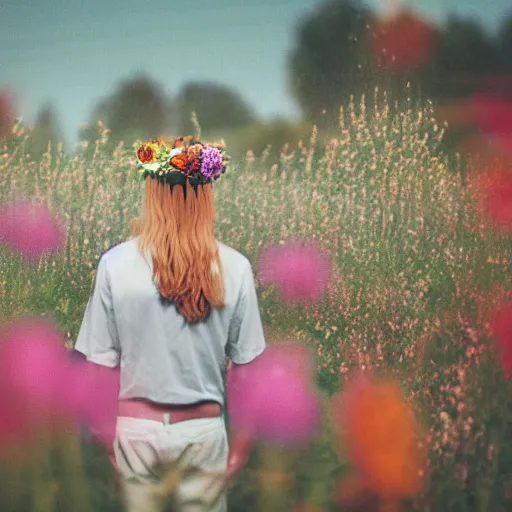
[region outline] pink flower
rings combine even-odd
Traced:
[[[40,205],[34,205],[26,201],[19,201],[14,203],[8,204],[0,208],[0,242],[5,242],[15,250],[21,252],[26,260],[33,261],[46,251],[56,251],[64,244],[64,233],[51,214],[46,206]]]
[[[37,417],[52,415],[57,411],[62,414],[60,395],[68,385],[69,369],[68,359],[61,335],[51,323],[42,319],[25,319],[10,326],[0,347],[0,361],[3,378],[8,380],[17,389],[14,399],[23,401],[27,406],[31,414]]]
[[[280,344],[271,346],[254,361],[245,365],[235,365],[229,373],[227,387],[227,400],[230,419],[233,428],[246,432],[263,441],[291,444],[307,442],[314,436],[319,423],[320,411],[319,399],[311,382],[311,354],[303,347],[297,344]]]
[[[290,302],[304,300],[315,300],[324,292],[330,275],[330,263],[328,258],[317,249],[316,245],[310,242],[297,242],[289,243],[283,246],[271,247],[263,254],[260,264],[260,279],[263,284],[275,282],[279,288],[281,296],[285,301]]]
[[[0,398],[0,404],[10,413],[0,418],[0,436],[14,435],[17,428],[24,436],[32,427],[36,428],[41,421],[56,420],[75,425],[86,424],[98,438],[106,444],[112,444],[115,431],[119,382],[119,375],[118,371],[85,361],[76,362],[71,360],[60,332],[49,322],[42,319],[25,319],[14,323],[4,332],[3,341],[0,345],[0,384],[3,390],[8,390]]]

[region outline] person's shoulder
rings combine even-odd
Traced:
[[[100,261],[109,262],[109,263],[119,257],[125,257],[135,253],[138,249],[137,246],[137,241],[135,237],[131,239],[122,241],[115,244],[106,249],[100,256]]]
[[[248,266],[251,266],[249,259],[244,255],[240,252],[229,246],[221,242],[218,242],[219,250],[219,254],[222,262],[226,267],[231,268],[241,269]]]

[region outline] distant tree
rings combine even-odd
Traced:
[[[256,121],[256,116],[252,109],[236,91],[226,86],[209,82],[193,82],[185,85],[179,93],[176,99],[178,122],[180,133],[195,134],[195,129],[191,120],[192,111],[196,113],[202,133],[206,134],[225,129],[244,127]]]
[[[504,74],[512,74],[512,17],[503,22],[499,35],[488,34],[478,22],[452,16],[444,26],[434,26],[410,10],[403,9],[390,18],[383,18],[356,0],[328,0],[301,21],[297,29],[295,45],[288,60],[288,77],[291,92],[306,118],[323,127],[335,126],[340,106],[348,104],[349,95],[371,94],[377,85],[398,101],[408,96],[423,101],[430,99],[437,103],[445,103],[464,98],[484,88],[498,88],[492,79],[497,77],[510,89],[511,82]]]
[[[502,64],[507,73],[512,73],[512,15],[511,15],[504,19],[500,27],[498,37],[498,45]]]
[[[348,101],[350,95],[372,91],[375,85],[374,74],[371,63],[372,57],[368,50],[368,43],[373,21],[373,14],[367,7],[363,7],[357,0],[330,0],[320,6],[309,16],[302,21],[297,30],[295,46],[290,54],[288,63],[289,81],[291,92],[305,116],[318,124],[335,122],[338,117],[340,106]]]
[[[481,89],[482,76],[494,75],[502,70],[498,48],[495,38],[486,34],[481,25],[471,20],[467,20],[452,16],[441,33],[437,51],[431,64],[430,81],[428,85],[430,96],[441,101],[463,98]]]
[[[56,111],[52,103],[46,102],[41,108],[35,120],[30,141],[30,153],[33,159],[39,159],[45,154],[48,149],[50,143],[52,151],[56,149],[56,145],[60,142],[63,142],[62,135],[59,125]]]
[[[162,136],[168,122],[168,99],[160,87],[149,77],[139,75],[121,82],[116,90],[111,96],[101,99],[92,111],[89,126],[83,129],[80,134],[80,139],[90,141],[95,139],[97,134],[97,121],[101,120],[110,131],[108,145],[110,150],[122,141],[129,146],[135,139],[148,139]]]

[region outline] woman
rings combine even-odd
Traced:
[[[181,481],[175,494],[181,510],[206,510],[187,501],[198,499],[212,501],[221,493],[213,510],[226,510],[226,503],[222,492],[223,476],[233,474],[245,461],[247,452],[232,449],[228,463],[228,444],[223,416],[224,402],[224,372],[228,358],[235,364],[248,364],[264,351],[265,343],[251,266],[245,256],[215,240],[212,183],[225,171],[228,160],[223,145],[208,145],[188,137],[176,139],[173,143],[160,139],[141,145],[137,153],[139,166],[146,183],[144,212],[132,239],[115,246],[101,256],[97,269],[95,286],[88,304],[75,348],[91,362],[110,367],[120,367],[120,384],[117,427],[114,448],[115,461],[121,476],[125,504],[129,511],[159,510],[158,486],[154,478],[155,465],[175,462],[200,469],[202,474],[193,474]]]

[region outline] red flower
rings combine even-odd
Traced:
[[[505,99],[499,95],[488,93],[481,93],[474,96],[469,103],[470,111],[475,122],[481,130],[504,150],[509,153],[512,153],[512,102]]]
[[[508,379],[512,377],[512,303],[508,303],[497,309],[492,316],[492,329],[497,340],[500,353],[500,363]]]
[[[402,11],[390,19],[380,23],[377,28],[377,34],[373,41],[373,49],[374,53],[377,58],[382,58],[386,64],[393,68],[414,68],[422,65],[427,61],[433,49],[436,32],[434,28],[429,24],[423,21],[411,12]]]
[[[187,152],[187,156],[189,164],[189,167],[192,172],[200,170],[201,164],[201,155],[202,147],[199,143],[189,147]]]
[[[475,191],[478,196],[482,210],[486,217],[497,227],[505,231],[512,231],[512,165],[502,158],[496,158],[485,165],[488,167],[475,179]]]
[[[155,157],[155,155],[154,151],[149,145],[145,144],[141,146],[137,152],[138,159],[143,163],[149,163],[153,161]]]

